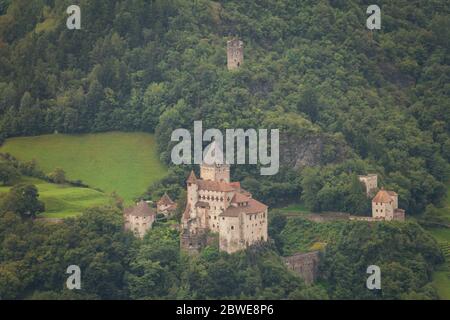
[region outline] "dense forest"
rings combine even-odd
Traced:
[[[366,29],[366,9],[373,1],[351,0],[220,0],[78,0],[82,13],[81,31],[66,29],[66,9],[74,0],[0,0],[0,141],[10,137],[51,133],[78,133],[112,131],[142,131],[156,134],[161,160],[169,165],[172,130],[192,127],[195,120],[202,120],[204,128],[279,128],[281,136],[281,171],[275,176],[261,177],[257,166],[235,166],[232,176],[257,198],[272,207],[301,200],[311,211],[342,211],[361,215],[369,213],[370,203],[356,174],[378,173],[381,185],[399,193],[399,204],[410,216],[439,211],[450,175],[450,8],[447,0],[376,0],[382,11],[382,30]],[[32,220],[34,215],[44,210],[33,185],[17,185],[0,198],[0,298],[111,298],[252,298],[271,299],[436,298],[436,294],[429,283],[431,271],[443,258],[433,239],[415,222],[372,225],[360,223],[318,225],[272,215],[270,235],[274,242],[233,255],[219,253],[213,245],[196,258],[180,254],[178,234],[164,224],[156,226],[141,242],[122,230],[120,207],[89,209],[83,216],[55,225]],[[313,245],[298,236],[315,231],[331,242],[321,266],[323,277],[315,286],[305,286],[299,277],[287,270],[280,256]],[[166,191],[182,204],[188,167],[171,167],[166,178],[149,187],[145,197],[156,199]],[[390,272],[382,294],[367,292],[359,280],[366,276],[364,266],[377,262]],[[231,73],[226,66],[226,41],[236,36],[244,42],[244,65]],[[64,290],[65,268],[76,260],[88,276],[81,292]],[[1,160],[0,182],[7,184],[35,170],[33,163],[24,166]],[[294,165],[298,148],[315,155],[301,167]],[[17,205],[26,200],[27,208]]]
[[[373,227],[365,223],[319,225],[300,219],[285,221],[281,218],[271,224],[271,236],[281,235],[275,243],[252,247],[246,251],[231,255],[218,251],[218,246],[214,243],[207,247],[197,256],[189,256],[180,251],[178,232],[161,223],[148,232],[142,241],[135,238],[132,233],[123,231],[121,211],[114,207],[90,209],[80,217],[66,220],[64,224],[51,224],[26,218],[7,210],[8,199],[3,199],[0,208],[0,294],[3,299],[362,299],[436,299],[436,292],[428,282],[434,266],[442,261],[443,257],[434,240],[417,223],[397,224],[381,223]],[[318,234],[330,237],[329,230],[333,230],[333,240],[327,248],[326,257],[321,264],[323,277],[316,285],[306,286],[300,277],[288,269],[280,257],[281,250],[288,251],[292,243],[304,243],[306,235],[317,234],[317,228],[323,228]],[[372,263],[382,266],[384,276],[382,292],[365,290],[366,269]],[[82,270],[82,290],[69,290],[65,287],[67,266],[76,263]]]

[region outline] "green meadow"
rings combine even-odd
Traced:
[[[36,159],[39,166],[44,172],[48,173],[59,167],[64,169],[69,180],[81,180],[92,188],[99,188],[107,194],[115,191],[129,204],[137,197],[143,193],[149,185],[163,177],[166,173],[166,169],[159,160],[155,139],[153,135],[144,133],[109,132],[107,133],[72,135],[55,134],[30,137],[21,137],[8,139],[0,149],[0,152],[8,152],[20,160],[27,160]],[[86,199],[86,204],[92,200],[91,194]],[[56,196],[52,201],[59,202]]]
[[[86,209],[93,206],[104,205],[110,203],[111,197],[99,191],[88,188],[84,188],[53,184],[39,179],[26,177],[19,182],[34,184],[38,188],[39,194],[39,199],[45,203],[46,212],[40,215],[47,218],[62,218],[79,215]],[[0,187],[0,193],[4,193],[9,191],[10,187]]]

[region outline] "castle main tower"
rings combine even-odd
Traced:
[[[244,59],[243,50],[243,42],[237,39],[235,39],[227,41],[227,64],[228,70],[233,70],[239,68],[242,64]]]

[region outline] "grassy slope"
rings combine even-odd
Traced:
[[[101,192],[87,188],[81,188],[64,185],[59,185],[53,184],[34,178],[23,178],[21,182],[35,184],[39,191],[40,199],[45,203],[46,211],[42,216],[50,218],[62,218],[81,214],[83,210],[89,207],[97,205],[102,205],[110,203],[110,197]],[[0,192],[7,192],[11,187],[0,187]]]
[[[311,213],[306,207],[303,203],[294,203],[296,204],[291,204],[287,206],[280,209],[279,210],[279,211],[287,213],[300,213],[298,214],[305,213]]]
[[[107,133],[76,135],[65,135],[57,134],[32,137],[23,137],[8,139],[4,145],[0,148],[0,152],[8,152],[21,160],[36,159],[41,169],[48,173],[58,166],[66,171],[68,178],[72,180],[79,179],[93,187],[99,188],[108,193],[115,191],[129,203],[136,197],[143,193],[151,183],[163,177],[166,171],[165,167],[160,163],[156,148],[156,143],[152,135],[143,133],[132,133],[111,132]]]

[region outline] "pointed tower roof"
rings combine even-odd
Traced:
[[[219,144],[214,140],[204,150],[203,165],[211,165],[218,164],[220,165],[225,164],[223,150],[222,151],[222,146]]]
[[[191,170],[190,174],[187,180],[188,183],[196,183],[197,181],[197,179],[193,170]]]

